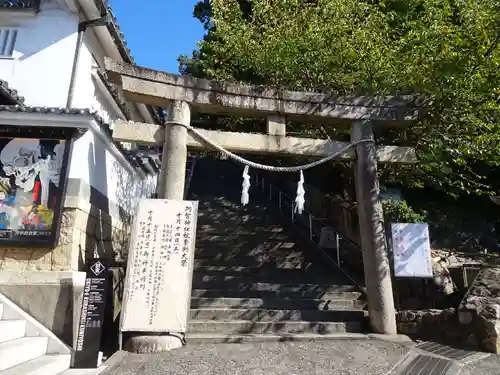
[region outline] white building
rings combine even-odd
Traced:
[[[132,63],[132,58],[115,19],[103,0],[0,0],[0,170],[1,178],[11,184],[15,175],[7,173],[4,149],[11,140],[20,138],[31,132],[41,134],[35,142],[40,150],[28,150],[20,148],[8,168],[13,169],[19,160],[29,164],[18,169],[27,175],[33,172],[25,170],[36,154],[40,161],[54,163],[61,160],[54,151],[44,160],[42,139],[62,137],[62,128],[72,132],[72,147],[67,147],[69,160],[66,172],[67,184],[62,188],[59,177],[36,181],[34,190],[24,189],[24,196],[33,194],[32,206],[43,207],[38,198],[41,181],[43,197],[45,186],[57,187],[65,198],[59,206],[61,223],[54,246],[18,246],[14,243],[3,242],[0,234],[0,310],[5,296],[42,325],[29,326],[31,317],[18,316],[28,320],[29,331],[49,338],[49,348],[61,347],[54,343],[57,337],[72,346],[75,335],[75,330],[88,260],[95,257],[118,263],[125,259],[131,220],[139,197],[150,197],[155,191],[159,161],[153,152],[119,144],[112,140],[112,120],[119,119],[156,123],[160,121],[157,108],[125,101],[118,88],[108,82],[103,69],[105,56],[117,60]],[[0,206],[4,207],[9,192],[1,191]],[[45,201],[52,199],[45,190]],[[0,232],[5,229],[0,222]],[[49,331],[55,334],[51,339]]]

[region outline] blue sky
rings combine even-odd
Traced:
[[[196,46],[196,42],[202,39],[204,31],[201,23],[193,17],[193,9],[198,0],[145,0],[139,3],[131,0],[110,0],[110,4],[127,41],[132,54],[137,64],[143,66],[172,73],[178,73],[177,57],[181,54],[190,54]]]

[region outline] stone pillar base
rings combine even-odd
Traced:
[[[175,349],[181,348],[183,344],[181,337],[173,335],[157,334],[150,334],[146,335],[141,335],[132,337],[127,340],[124,346],[124,350],[134,353],[143,354],[149,354],[165,352]]]

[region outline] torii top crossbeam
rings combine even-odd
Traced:
[[[402,97],[390,96],[335,96],[317,93],[285,91],[266,87],[235,84],[177,75],[106,59],[105,68],[111,81],[121,86],[125,97],[129,100],[162,107],[167,107],[170,101],[175,100],[185,101],[200,113],[212,113],[256,117],[272,115],[286,116],[287,119],[306,122],[341,123],[363,120],[370,120],[376,123],[402,125],[416,120],[424,109],[422,101],[409,96]]]

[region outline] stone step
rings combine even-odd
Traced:
[[[48,339],[47,337],[25,337],[1,343],[0,344],[0,371],[2,371],[42,356],[46,354]]]
[[[317,284],[303,284],[299,283],[291,284],[264,282],[239,282],[235,281],[230,283],[221,281],[211,281],[205,282],[203,281],[195,275],[192,282],[192,289],[216,289],[230,291],[237,291],[241,292],[246,291],[258,291],[262,292],[269,291],[285,293],[322,293],[324,294],[332,292],[348,292],[357,291],[356,287],[352,285]]]
[[[243,235],[234,235],[233,232],[229,233],[215,234],[210,234],[198,233],[196,239],[196,244],[204,244],[213,242],[217,242],[223,244],[228,243],[232,244],[237,243],[244,241],[251,241],[255,242],[256,237],[258,237],[257,243],[262,243],[270,241],[290,241],[290,236],[285,233],[280,232],[276,231],[269,234],[256,236],[254,232]]]
[[[290,261],[285,259],[279,259],[267,260],[267,261],[255,259],[254,257],[247,257],[243,259],[236,260],[232,259],[227,260],[227,259],[196,258],[195,255],[194,266],[197,267],[241,267],[274,267],[278,269],[306,269],[312,266],[314,264],[309,260],[294,260]]]
[[[361,297],[361,293],[342,293],[343,299],[295,299],[273,298],[268,299],[258,298],[215,298],[195,297],[191,298],[191,309],[202,308],[227,308],[250,309],[293,309],[316,310],[324,311],[344,309],[362,309],[367,304],[364,300],[357,299]]]
[[[0,343],[24,337],[26,332],[26,320],[0,320]]]
[[[218,206],[212,202],[206,202],[203,204],[199,203],[199,210],[198,221],[203,223],[210,224],[214,221],[231,225],[236,225],[257,224],[259,223],[271,225],[276,225],[282,228],[282,224],[277,220],[275,216],[268,212],[263,212],[259,211],[254,213],[244,212],[241,209],[229,210],[223,205],[221,205],[222,211],[214,211],[213,208]],[[236,216],[228,216],[229,213],[240,213]],[[206,205],[207,210],[203,210]]]
[[[239,230],[246,232],[250,232],[254,229],[258,230],[262,230],[266,233],[284,233],[284,229],[283,224],[281,224],[275,220],[264,218],[246,221],[247,220],[233,220],[232,217],[239,214],[235,213],[224,213],[224,217],[219,219],[210,217],[198,216],[197,225],[197,229],[200,229],[200,232],[205,233],[212,231],[218,230],[222,233],[230,235],[230,231]]]
[[[266,265],[259,267],[224,266],[195,266],[193,270],[195,274],[207,276],[213,276],[244,277],[248,276],[263,277],[269,275],[273,277],[291,277],[298,278],[312,276],[318,276],[319,273],[324,272],[324,269],[316,264],[310,266],[306,269],[297,269],[277,268],[271,265]],[[332,276],[336,274],[331,271]]]
[[[202,247],[197,247],[195,251],[195,259],[235,259],[245,261],[245,258],[249,257],[260,260],[265,260],[269,261],[274,259],[296,261],[306,259],[310,261],[314,261],[313,257],[301,248],[293,246],[289,248],[281,247],[269,248],[267,249],[259,246],[251,247],[232,247],[218,246],[218,244],[212,244]]]
[[[0,375],[57,375],[66,370],[70,367],[71,359],[71,354],[61,355],[45,355],[10,368],[4,371],[0,372]]]
[[[288,275],[278,272],[275,273],[271,272],[241,275],[227,275],[219,273],[218,275],[207,275],[204,273],[196,271],[193,276],[193,283],[208,283],[212,284],[239,283],[270,283],[291,284],[296,283],[325,285],[336,284],[344,284],[349,281],[341,275],[331,275],[319,273],[305,273],[305,271],[301,274],[295,274]]]
[[[274,255],[256,255],[258,256],[241,255],[233,256],[222,253],[195,253],[195,260],[201,260],[205,261],[209,260],[212,262],[218,261],[220,263],[211,263],[208,265],[214,265],[221,264],[220,261],[224,261],[223,265],[239,265],[243,266],[256,265],[268,263],[285,263],[283,262],[298,264],[307,262],[312,264],[311,260],[299,255]]]
[[[206,289],[200,288],[196,289],[192,289],[191,297],[197,297],[217,299],[220,298],[231,298],[250,299],[259,298],[266,299],[280,298],[293,300],[308,299],[319,299],[323,300],[338,299],[350,299],[355,296],[357,297],[351,299],[357,299],[360,294],[355,289],[351,290],[326,292],[315,291],[311,292],[304,291],[294,292],[279,290],[269,290],[265,291],[259,290],[238,290],[216,289]]]
[[[187,333],[186,335],[187,345],[193,345],[211,343],[215,344],[232,343],[243,343],[266,342],[285,342],[306,341],[329,340],[365,340],[369,338],[366,334],[350,332],[348,333],[340,333],[320,334],[308,333],[286,334],[285,333],[279,334],[266,333],[264,334],[240,334],[196,333]]]
[[[95,375],[104,374],[105,369],[106,370],[107,366],[103,365],[98,368],[88,369],[69,369],[57,375]]]
[[[209,223],[197,222],[197,235],[239,235],[243,236],[248,235],[255,235],[256,232],[259,235],[267,235],[284,232],[284,228],[275,227],[273,228],[266,226],[258,226],[250,224],[243,226],[233,226],[226,224],[223,222],[217,223],[211,222]]]
[[[308,333],[325,334],[351,332],[361,332],[361,322],[326,322],[304,321],[259,322],[247,321],[243,320],[237,321],[211,321],[193,320],[188,323],[188,332],[199,333],[237,334],[246,333],[262,334],[263,333]]]
[[[361,321],[364,317],[364,310],[334,310],[330,311],[310,310],[299,310],[295,309],[287,310],[265,309],[247,309],[209,308],[193,309],[190,310],[190,319],[195,320],[240,321],[266,322],[293,321],[337,322],[354,321]]]

